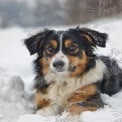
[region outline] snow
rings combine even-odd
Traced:
[[[24,89],[24,83],[20,76],[16,75],[13,73],[12,73],[0,68],[0,84],[1,82],[5,85],[1,85],[0,88],[0,122],[10,122],[8,121],[16,122],[20,115],[27,113],[33,113],[35,109],[36,108],[31,99],[32,99],[33,95],[32,93],[28,92],[27,93]]]
[[[34,75],[32,69],[32,61],[33,59],[29,54],[23,43],[23,41],[26,37],[27,39],[27,35],[24,30],[24,29],[17,27],[13,27],[15,28],[11,28],[6,30],[0,30],[0,57],[1,55],[0,62],[0,67],[4,67],[5,69],[9,69],[10,72],[14,72],[19,75],[21,75],[21,76],[26,82],[26,87],[28,87],[32,81],[32,80],[34,77]],[[27,83],[28,81],[28,85]]]
[[[70,119],[66,113],[65,114],[64,112],[62,116],[49,116],[47,117],[33,114],[35,111],[36,107],[34,104],[33,100],[34,96],[34,92],[32,88],[34,75],[33,72],[32,67],[32,63],[31,63],[34,58],[29,55],[29,53],[23,44],[23,40],[27,37],[28,33],[23,28],[17,27],[13,27],[15,28],[4,29],[0,29],[0,83],[0,122],[79,122],[122,122],[122,91],[111,97],[105,94],[102,94],[102,98],[105,104],[106,104],[104,108],[105,109],[100,109],[95,112],[90,112],[90,111],[82,113],[79,118],[71,117]],[[102,24],[98,26],[97,26],[93,23],[88,24],[90,25],[82,25],[85,26],[90,27],[93,29],[99,30],[99,31],[108,33],[109,34],[109,38],[107,46],[105,49],[100,48],[99,47],[97,53],[111,56],[112,58],[116,58],[120,66],[122,66],[122,53],[121,40],[122,24],[122,20],[115,20],[117,21]]]

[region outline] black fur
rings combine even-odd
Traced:
[[[105,47],[106,45],[106,41],[108,37],[106,33],[101,33],[90,29],[84,28],[80,29],[79,27],[78,30],[82,33],[89,35],[92,39],[95,45],[102,47]]]
[[[44,77],[43,72],[42,74],[42,69],[43,69],[41,65],[40,65],[38,61],[39,61],[40,57],[39,57],[33,62],[34,66],[34,69],[36,74],[35,81],[36,81],[34,85],[34,88],[38,89],[42,89],[42,90],[48,87],[48,85],[45,80]]]
[[[102,108],[104,107],[104,104],[101,98],[100,93],[96,93],[96,94],[87,99],[85,102],[77,103],[79,106],[87,108],[87,107],[91,107]]]
[[[46,29],[44,31],[33,36],[25,40],[25,44],[27,47],[31,55],[35,54],[36,53],[40,54],[39,55],[39,56],[43,56],[42,55],[43,44],[46,38],[46,37],[50,36],[53,32],[53,30],[50,31]]]
[[[109,57],[102,56],[98,57],[104,62],[107,68],[107,75],[106,73],[103,79],[101,83],[100,81],[100,88],[102,93],[106,93],[107,94],[112,95],[116,93],[121,89],[122,85],[122,69],[120,69],[117,63],[114,59],[110,59]]]

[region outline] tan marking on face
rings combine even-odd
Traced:
[[[51,47],[51,48],[56,49],[58,46],[58,44],[56,40],[51,40],[46,46],[46,52],[51,55],[52,55],[54,54],[50,51],[47,49]]]
[[[94,84],[90,85],[89,85],[79,88],[68,100],[68,102],[73,103],[82,102],[89,98],[90,97],[96,94],[97,90],[97,86]]]
[[[50,44],[54,47],[57,48],[58,44],[56,40],[51,40]]]
[[[69,106],[66,111],[68,112],[72,115],[80,115],[82,112],[87,111],[96,111],[97,109],[97,107],[93,107],[89,106],[85,107],[82,107],[76,104],[73,104]]]
[[[50,100],[49,99],[45,99],[41,96],[43,96],[41,92],[37,91],[35,94],[35,100],[36,104],[39,108],[43,108],[49,106],[50,104]]]
[[[70,73],[70,76],[73,77],[78,76],[84,72],[86,68],[86,66],[88,62],[88,58],[85,52],[85,51],[80,52],[82,53],[82,58],[81,59],[77,56],[73,56],[67,55],[68,60],[69,58],[70,64],[71,66],[75,66],[76,67],[75,71]]]
[[[72,40],[68,39],[70,40],[65,40],[64,44],[66,48],[70,46],[72,44]]]
[[[76,48],[76,50],[72,52],[68,52],[71,53],[77,53],[79,49],[77,44],[72,42],[72,40],[68,39],[70,40],[65,40],[65,44],[64,42],[65,46],[65,48],[69,48],[71,46],[75,46]]]
[[[44,57],[40,59],[39,58],[39,62],[42,67],[42,71],[39,72],[43,72],[44,76],[45,75],[47,74],[49,70],[49,66],[52,58],[48,58]]]

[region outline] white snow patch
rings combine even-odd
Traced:
[[[24,84],[24,83],[20,76],[16,75],[13,73],[11,73],[6,70],[2,68],[0,68],[0,85],[1,83],[0,88],[0,122],[16,122],[20,115],[28,113],[33,113],[36,107],[35,106],[33,102],[32,103],[33,95],[34,94],[29,94],[31,93],[25,91]]]

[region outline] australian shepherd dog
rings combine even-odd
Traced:
[[[109,95],[112,95],[116,93],[121,89],[122,85],[122,71],[115,60],[105,56],[97,56],[94,49],[98,46],[105,49],[107,39],[108,37],[106,33],[101,33],[97,31],[86,28],[76,27],[78,28],[72,28],[67,30],[61,31],[50,30],[46,29],[39,33],[29,38],[25,39],[25,44],[31,55],[35,54],[38,56],[34,62],[34,69],[36,74],[35,81],[35,90],[36,88],[35,96],[35,100],[37,107],[37,114],[49,116],[54,115],[62,114],[62,112],[67,112],[71,115],[78,115],[85,111],[95,111],[100,108],[104,108],[104,104],[101,98],[101,93],[105,93]]]

